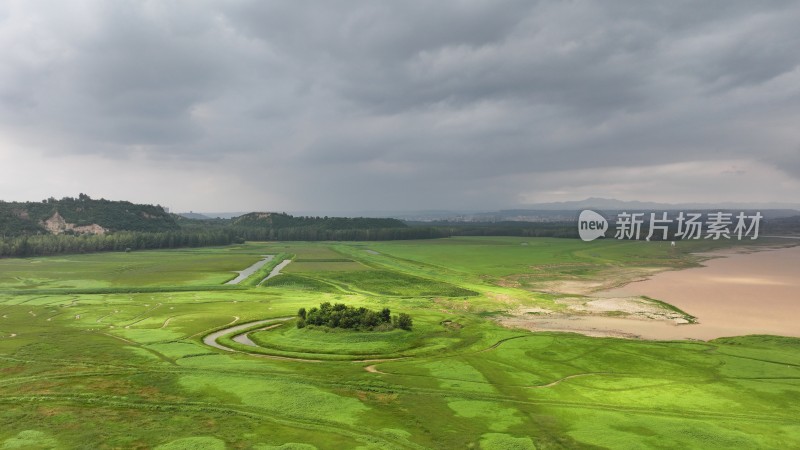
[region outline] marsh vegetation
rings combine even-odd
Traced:
[[[441,240],[373,243],[250,243],[225,247],[0,260],[0,399],[3,403],[0,445],[34,448],[171,448],[398,448],[790,448],[800,446],[800,339],[774,336],[742,336],[706,341],[657,341],[589,337],[573,333],[537,332],[501,326],[498,322],[526,310],[529,317],[570,311],[561,300],[578,294],[553,291],[556,282],[596,281],[615,273],[620,281],[647,268],[661,270],[696,266],[701,261],[693,252],[709,248],[662,248],[660,243],[579,242],[557,239],[503,238],[462,238]],[[413,315],[413,328],[364,331],[328,327],[296,328],[298,310],[325,303],[381,313]],[[284,274],[260,285],[219,287],[267,254],[292,256]],[[244,334],[254,346],[234,340]],[[211,335],[220,348],[204,344]]]

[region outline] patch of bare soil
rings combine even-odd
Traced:
[[[494,300],[499,304],[507,306],[515,305],[519,303],[519,300],[514,297],[510,295],[501,293],[487,292],[487,296],[488,296]]]
[[[519,328],[537,332],[551,331],[556,332],[572,332],[594,337],[610,337],[632,339],[654,339],[658,340],[681,339],[689,339],[691,336],[676,337],[676,333],[687,327],[673,324],[664,321],[660,321],[592,315],[554,315],[549,317],[535,318],[504,318],[499,321],[502,325],[512,328]]]
[[[634,281],[646,279],[660,272],[667,270],[663,268],[643,268],[614,269],[606,271],[598,275],[593,280],[581,277],[564,277],[543,281],[539,281],[535,275],[518,276],[519,281],[527,285],[528,290],[555,294],[589,295],[624,285]]]
[[[669,320],[679,324],[685,324],[690,322],[689,318],[673,310],[668,309],[663,305],[641,297],[605,297],[601,298],[591,297],[571,297],[558,299],[556,303],[566,304],[568,310],[586,314],[622,316],[645,319],[660,320]]]
[[[52,234],[60,234],[66,231],[72,231],[79,234],[93,234],[102,235],[106,233],[106,229],[97,224],[93,224],[81,226],[77,226],[74,224],[66,222],[64,218],[56,211],[51,217],[40,223]]]
[[[533,329],[545,328],[563,331],[577,331],[585,334],[624,337],[636,337],[641,335],[639,328],[642,321],[663,321],[670,325],[690,323],[693,318],[671,309],[666,305],[638,295],[608,295],[612,289],[634,281],[646,279],[666,269],[660,268],[609,269],[596,279],[566,278],[543,281],[526,281],[528,289],[557,296],[555,303],[560,306],[553,311],[538,307],[520,307],[508,309],[510,317],[497,318],[499,322],[506,326]],[[610,318],[615,326],[603,334],[600,323]],[[635,320],[630,332],[619,326],[621,320]],[[591,326],[586,327],[582,326],[585,321],[591,322]],[[534,276],[536,275],[519,276],[519,280]],[[573,318],[583,322],[573,322]],[[582,325],[575,328],[578,323]]]
[[[368,372],[373,373],[383,374],[384,372],[379,371],[376,367],[376,365],[370,365],[363,368]]]

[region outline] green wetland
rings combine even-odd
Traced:
[[[0,260],[0,448],[51,449],[479,449],[800,448],[800,338],[758,335],[721,338],[708,341],[654,341],[547,332],[501,326],[506,317],[566,312],[565,295],[552,287],[593,279],[615,287],[654,271],[696,267],[701,261],[694,253],[725,247],[725,243],[696,242],[672,248],[666,243],[494,237],[359,243],[251,242],[247,244],[186,250],[142,251]],[[413,330],[365,331],[295,327],[296,312],[327,301],[412,315]],[[261,283],[274,264],[266,266],[238,285],[224,285],[265,255],[293,260],[279,275]],[[215,332],[217,347],[203,342]],[[252,345],[236,338],[247,335]]]

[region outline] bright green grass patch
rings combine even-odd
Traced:
[[[146,348],[151,349],[169,358],[174,359],[204,355],[213,354],[208,347],[192,342],[169,342],[171,343],[155,344],[150,344]]]
[[[343,255],[332,249],[329,243],[319,242],[277,242],[273,243],[251,243],[254,245],[262,245],[269,250],[264,253],[286,253],[295,255],[296,259],[305,260],[309,259],[318,260],[331,260],[342,259]]]
[[[309,272],[349,272],[367,270],[371,270],[367,266],[351,260],[307,260],[299,260],[295,259],[290,265],[285,268],[284,272],[288,274],[291,273],[297,273],[301,274]]]
[[[441,387],[448,389],[454,389],[487,393],[492,393],[497,391],[480,371],[464,360],[452,358],[434,360],[421,363],[419,367],[427,370],[432,378],[438,380]]]
[[[516,437],[500,433],[488,433],[481,436],[480,447],[483,450],[535,450],[537,449],[529,437]]]
[[[391,257],[464,273],[497,276],[505,276],[528,273],[535,268],[543,269],[551,275],[569,275],[574,276],[589,275],[609,266],[670,267],[686,267],[694,265],[699,259],[691,253],[733,246],[730,242],[691,241],[683,242],[673,249],[668,242],[601,240],[588,242],[572,239],[500,237],[483,238],[473,237],[460,237],[430,241],[384,242],[369,244],[382,255],[366,254],[365,259],[392,265]]]
[[[255,374],[281,372],[286,373],[292,373],[296,368],[282,361],[244,356],[232,358],[230,354],[215,353],[211,354],[185,357],[177,360],[176,365],[192,370],[209,371],[237,372],[241,374]]]
[[[620,449],[661,448],[706,449],[783,448],[792,447],[793,439],[788,436],[796,436],[800,429],[799,425],[782,425],[735,419],[709,420],[701,417],[695,418],[688,414],[684,417],[674,417],[644,414],[634,414],[611,411],[580,409],[564,409],[550,408],[551,413],[563,418],[574,424],[568,434],[581,442],[601,447]]]
[[[272,330],[261,331],[250,334],[251,339],[262,347],[296,353],[321,353],[359,355],[371,355],[392,354],[405,351],[424,345],[424,334],[411,332],[399,329],[388,331],[359,331],[339,329],[307,328],[297,329],[292,323]]]
[[[116,328],[110,331],[112,334],[120,336],[126,339],[140,343],[151,343],[174,340],[183,337],[183,334],[172,330],[164,329],[153,329],[147,328],[139,329],[135,328],[125,329]]]
[[[451,322],[469,323],[475,330],[469,333],[463,333],[458,329],[443,325],[445,316],[427,311],[418,311],[414,317],[414,327],[412,331],[398,329],[389,331],[360,331],[340,329],[314,328],[295,328],[294,320],[273,329],[258,331],[266,325],[257,325],[220,338],[218,342],[228,347],[245,353],[260,354],[293,358],[336,361],[397,358],[435,354],[444,351],[466,350],[477,345],[491,345],[480,343],[485,336],[476,333],[483,325],[464,318],[450,318]],[[233,336],[246,333],[258,347],[247,346],[233,341]]]
[[[476,292],[447,283],[386,270],[370,270],[355,272],[317,272],[313,276],[320,280],[334,283],[355,291],[371,293],[377,295],[420,297],[442,296],[447,297],[460,297],[477,295]]]
[[[35,430],[26,430],[20,432],[15,436],[4,440],[1,449],[22,449],[26,450],[43,449],[49,449],[58,447],[58,441],[47,434],[43,432]]]
[[[259,444],[254,447],[253,446],[254,450],[317,450],[316,446],[310,444],[298,443],[287,443],[280,445],[275,445]]]
[[[505,309],[491,296],[431,300],[429,296],[379,295],[359,285],[358,274],[383,271],[404,285],[412,283],[395,272],[464,289],[518,294],[492,285],[508,262],[512,274],[528,266],[546,275],[568,273],[582,280],[601,268],[626,266],[636,247],[609,241],[598,247],[565,240],[479,238],[423,242],[359,243],[263,243],[208,251],[220,255],[241,254],[255,262],[263,254],[291,253],[307,259],[352,259],[385,269],[335,273],[355,280],[325,280],[329,272],[312,271],[303,274],[351,291],[322,292],[277,286],[240,290],[170,291],[178,285],[157,285],[163,292],[89,294],[58,289],[13,296],[0,295],[0,446],[23,448],[155,448],[160,445],[224,445],[228,448],[376,449],[381,448],[650,448],[800,448],[800,339],[754,336],[719,339],[711,342],[662,342],[590,338],[573,334],[528,332],[501,328],[478,313]],[[211,331],[268,317],[294,316],[298,309],[325,301],[342,302],[412,314],[415,330],[407,334],[356,334],[292,329],[290,324],[256,335],[288,350],[282,354],[317,358],[315,362],[290,361],[219,350],[203,345],[201,339]],[[672,265],[655,245],[630,263]],[[399,360],[359,362],[358,350],[409,356]],[[673,260],[676,268],[690,259],[681,255]],[[49,277],[31,272],[36,284]],[[543,250],[539,256],[522,253],[532,248]],[[109,281],[100,268],[97,283]],[[200,280],[202,274],[190,274],[184,280]],[[141,286],[135,281],[111,289]],[[378,249],[382,255],[367,254],[364,249]],[[107,254],[112,267],[119,255]],[[416,347],[390,353],[408,344]]]
[[[223,336],[217,341],[225,346],[244,353],[259,354],[289,358],[326,361],[358,361],[367,359],[376,359],[399,358],[434,354],[464,345],[464,341],[454,336],[440,336],[436,335],[417,338],[405,345],[401,342],[371,343],[373,347],[384,347],[388,349],[378,352],[370,352],[352,345],[347,345],[332,343],[318,336],[308,335],[311,339],[304,340],[298,339],[287,343],[280,338],[275,338],[266,332],[259,334],[253,340],[260,346],[254,347],[240,344],[232,340],[230,336]],[[347,331],[354,334],[361,332]],[[315,331],[303,329],[310,333]]]
[[[287,289],[294,290],[316,292],[326,292],[330,293],[343,291],[334,285],[317,279],[292,273],[283,273],[279,276],[274,277],[262,283],[262,287]],[[295,264],[291,263],[287,268]]]
[[[478,419],[485,424],[491,431],[505,431],[512,426],[522,424],[522,419],[518,411],[514,408],[501,406],[494,402],[471,400],[456,400],[448,402],[448,406],[459,416],[472,419]]]
[[[236,276],[232,271],[244,269],[259,260],[260,256],[252,253],[258,246],[241,246],[232,248],[214,248],[140,251],[128,253],[122,252],[31,258],[12,258],[0,260],[0,289],[7,290],[49,289],[97,290],[133,286],[140,287],[211,285],[220,284]]]
[[[257,406],[268,411],[285,416],[318,422],[331,423],[355,424],[361,414],[370,410],[357,399],[334,394],[311,384],[294,382],[267,377],[256,377],[238,376],[231,374],[220,375],[206,374],[180,376],[181,386],[194,393],[216,397],[223,401],[228,401],[231,394],[243,404]]]
[[[186,438],[178,439],[165,444],[160,445],[154,450],[225,450],[226,448],[225,442],[219,439],[211,437],[190,437]]]

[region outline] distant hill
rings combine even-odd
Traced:
[[[766,220],[764,224],[762,235],[794,236],[800,236],[800,215],[796,215],[791,217],[784,217],[774,218],[770,220]]]
[[[768,202],[757,203],[751,202],[689,203],[679,203],[675,204],[644,201],[624,201],[615,199],[599,198],[594,197],[583,200],[546,203],[528,205],[523,209],[510,211],[545,210],[568,210],[572,211],[586,209],[613,210],[703,210],[712,210],[716,209],[731,210],[792,210],[796,212],[800,208],[800,204]]]
[[[213,218],[202,214],[190,212],[187,213],[178,213],[177,215],[184,218],[188,219],[197,220],[210,220]]]
[[[304,216],[298,217],[283,213],[259,212],[252,212],[232,219],[231,224],[235,227],[280,229],[293,228],[311,228],[321,230],[355,230],[401,228],[408,228],[402,220],[387,218],[367,218],[319,217]]]
[[[0,202],[0,234],[7,237],[14,236],[42,234],[90,234],[101,235],[109,232],[122,231],[155,232],[173,231],[179,228],[173,217],[160,206],[137,204],[125,201],[113,201],[102,199],[91,199],[88,195],[80,194],[78,198],[65,197],[59,200],[52,198],[39,202]]]

